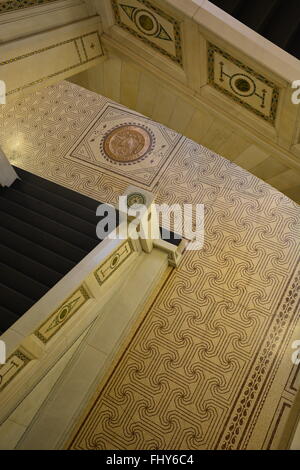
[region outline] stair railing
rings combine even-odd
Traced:
[[[169,265],[177,266],[182,254],[184,242],[177,247],[159,238],[159,224],[154,203],[154,197],[152,193],[130,186],[123,195],[124,204],[121,208],[119,226],[105,238],[81,261],[0,337],[0,341],[5,341],[7,356],[5,364],[0,365],[0,424],[9,416],[13,409],[17,406],[76,340],[81,336],[97,317],[102,308],[112,295],[117,294],[122,279],[129,267],[142,251],[150,254],[154,246],[168,253]],[[139,204],[145,205],[141,214]]]

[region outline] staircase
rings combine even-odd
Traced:
[[[100,219],[96,214],[96,210],[100,203],[96,201],[20,169],[16,168],[18,174],[21,179],[16,181],[10,188],[0,188],[0,216],[1,220],[0,233],[0,335],[6,330],[44,295],[100,242],[96,235],[96,225]]]
[[[217,6],[264,37],[294,56],[300,60],[300,4],[299,0],[230,0],[210,0]]]
[[[16,168],[17,174],[21,179],[14,182],[12,186],[4,188],[0,187],[0,335],[13,324],[90,252],[102,241],[96,237],[96,225],[101,219],[96,213],[96,209],[101,203],[97,201],[20,169]],[[161,234],[165,235],[164,239],[174,245],[179,245],[181,241],[173,232],[167,236],[165,231],[160,228]],[[119,215],[117,210],[116,220],[119,225]]]

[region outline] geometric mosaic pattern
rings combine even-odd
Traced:
[[[231,162],[188,139],[105,98],[66,82],[36,92],[11,106],[6,106],[0,120],[0,145],[16,165],[101,201],[114,204],[129,184],[152,189],[158,203],[203,203],[205,208],[205,236],[203,249],[186,253],[179,268],[172,273],[117,362],[107,381],[99,387],[98,396],[85,414],[71,447],[93,449],[251,449],[276,448],[284,432],[284,427],[299,386],[299,372],[292,363],[292,341],[300,339],[299,316],[299,240],[300,210],[298,205],[267,184]],[[168,141],[164,164],[152,171],[153,181],[146,178],[151,155],[132,165],[120,165],[104,159],[92,164],[73,155],[92,129],[97,129],[99,142],[91,150],[97,159],[101,158],[100,141],[119,125],[130,123],[144,127],[155,135],[153,158],[162,150],[162,142]]]
[[[112,0],[112,7],[114,12],[116,23],[122,28],[155,50],[168,57],[174,62],[182,66],[183,65],[180,23],[165,12],[147,0]]]
[[[288,275],[270,268],[281,251],[271,252],[276,245],[276,240],[267,248],[270,232],[254,238],[248,249],[254,254],[252,259],[245,257],[243,242],[249,232],[263,234],[253,222],[239,226],[241,230],[238,236],[229,227],[238,228],[232,219],[232,212],[222,216],[220,211],[212,211],[209,223],[215,216],[223,221],[219,226],[213,223],[208,225],[209,237],[204,252],[189,253],[178,271],[173,274],[125,352],[85,418],[71,445],[73,449],[232,449],[269,448],[263,428],[268,435],[274,435],[278,426],[278,411],[267,404],[275,396],[268,396],[273,381],[277,379],[275,394],[285,393],[280,387],[279,366],[283,364],[291,370],[293,366],[290,360],[290,339],[299,322],[300,274],[299,266]],[[292,264],[296,263],[297,253],[290,251]],[[283,228],[274,223],[273,228],[279,228],[279,239]],[[283,208],[276,212],[279,219],[284,212]],[[261,266],[268,260],[266,270]]]
[[[209,82],[212,86],[244,107],[266,121],[274,125],[275,123],[279,97],[279,91],[278,87],[266,78],[213,44],[208,43],[208,70]]]

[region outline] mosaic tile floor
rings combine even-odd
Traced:
[[[129,183],[155,192],[157,203],[205,203],[205,242],[202,251],[187,252],[179,269],[173,273],[122,355],[115,369],[87,413],[72,443],[71,448],[98,449],[259,449],[278,448],[285,432],[285,426],[299,386],[300,376],[298,367],[291,362],[293,341],[300,338],[299,311],[299,245],[300,207],[270,186],[222,157],[168,129],[107,99],[66,82],[61,83],[26,97],[4,111],[0,121],[0,143],[13,164],[104,202],[114,203]]]

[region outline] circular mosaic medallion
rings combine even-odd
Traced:
[[[120,255],[118,254],[116,254],[111,261],[111,264],[110,265],[113,270],[117,265],[119,263]]]
[[[237,94],[241,96],[247,97],[251,96],[255,93],[256,89],[256,87],[255,83],[251,78],[244,74],[235,74],[231,76],[230,81],[230,86],[233,91]]]
[[[107,133],[102,141],[101,146],[105,157],[114,163],[123,164],[133,164],[145,158],[153,149],[155,139],[153,133],[145,126],[125,123],[127,124],[118,126]]]
[[[246,80],[242,78],[238,78],[237,80],[236,78],[235,84],[236,88],[240,90],[241,92],[246,93],[251,89],[250,83]]]
[[[148,11],[146,10],[140,9],[136,11],[134,15],[133,20],[138,29],[143,33],[150,36],[155,36],[159,31],[159,24],[155,16]]]
[[[68,307],[64,307],[59,313],[58,317],[58,321],[63,321],[66,316],[69,312],[69,311]]]
[[[128,207],[132,207],[135,204],[141,205],[145,205],[146,203],[146,199],[144,195],[140,193],[132,193],[127,196],[127,205]]]
[[[140,16],[139,20],[140,24],[143,28],[143,29],[147,31],[151,31],[153,29],[154,25],[152,18],[149,16],[144,14]]]

